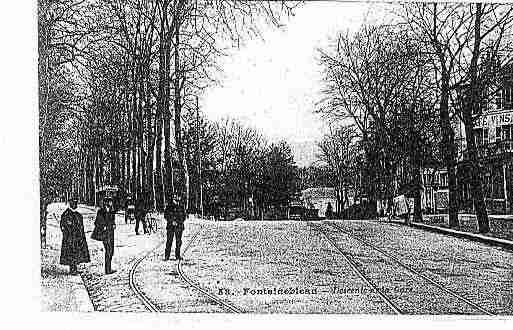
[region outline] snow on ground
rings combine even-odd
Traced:
[[[62,240],[62,234],[59,226],[60,216],[67,206],[63,203],[55,203],[49,205],[48,209],[46,248],[41,249],[41,311],[78,311],[82,312],[94,310],[80,276],[73,276],[69,275],[69,268],[59,264],[61,242]],[[80,211],[84,212],[86,218],[89,210],[81,208]],[[78,269],[83,270],[85,265],[81,265]]]
[[[185,245],[196,231],[200,231],[197,239],[184,254],[185,258],[182,269],[191,279],[209,291],[246,312],[267,313],[393,313],[384,301],[361,280],[323,236],[309,227],[305,222],[282,221],[209,222],[197,221],[186,225]],[[477,243],[415,229],[385,223],[362,221],[342,222],[355,233],[399,257],[405,263],[415,267],[424,274],[495,313],[512,314],[512,256],[510,252]],[[402,308],[404,312],[416,314],[480,314],[478,311],[419,278],[346,236],[339,234],[337,241],[341,248],[353,256],[361,269]],[[145,278],[145,291],[165,311],[219,312],[220,308],[183,284],[178,277],[174,262],[161,262],[163,251],[159,251],[152,260],[148,260],[138,278]]]
[[[184,255],[183,270],[191,279],[213,294],[225,299],[246,312],[271,313],[360,313],[364,311],[371,313],[392,313],[374,292],[365,292],[360,294],[332,293],[335,289],[342,288],[360,289],[366,286],[344,263],[327,242],[321,239],[303,222],[269,222],[265,221],[227,222],[211,222],[203,221],[188,226],[201,231],[195,242]],[[196,293],[192,288],[192,297],[178,289],[180,282],[176,279],[175,268],[166,263],[157,261],[152,271],[167,279],[166,285],[156,288],[149,279],[145,291],[155,301],[159,301],[165,311],[181,311],[180,302],[195,298]],[[219,307],[206,303],[197,306],[193,310],[207,312],[218,311]],[[171,304],[166,303],[175,292],[179,292],[178,300]],[[188,237],[192,236],[192,230],[188,230]],[[148,274],[147,278],[153,278]]]
[[[482,305],[489,310],[498,314],[513,315],[513,253],[504,249],[487,245],[483,243],[472,241],[392,223],[371,221],[336,221],[346,230],[380,247],[385,251],[399,256],[402,262],[415,268],[436,281]],[[354,240],[349,241],[354,245]]]
[[[304,221],[244,221],[216,222],[190,218],[185,225],[182,250],[182,271],[193,281],[213,294],[246,312],[263,313],[356,313],[387,314],[394,313],[380,296],[371,290],[327,239]],[[509,251],[462,239],[380,221],[337,221],[345,230],[380,247],[383,251],[394,255],[407,265],[494,313],[513,315],[513,254]],[[103,275],[103,248],[100,243],[89,239],[94,223],[95,209],[81,206],[92,262],[79,267],[96,309],[106,311],[145,311],[144,307],[128,287],[128,273],[135,261],[148,251],[152,251],[136,270],[135,281],[162,312],[227,312],[223,308],[184,282],[178,274],[175,260],[163,261],[165,232],[162,216],[158,216],[161,227],[159,233],[135,236],[133,224],[125,224],[122,214],[117,216],[115,251],[113,266],[119,273],[107,276]],[[475,313],[477,312],[424,281],[420,280],[375,251],[348,235],[329,228],[326,222],[319,222],[342,250],[350,254],[359,267],[381,289],[387,289],[390,297],[407,313],[421,314],[454,313]],[[58,260],[61,236],[58,221],[66,205],[52,204],[49,208],[48,235],[49,248],[42,250],[42,304],[44,310],[82,310],[73,295],[81,277],[67,277],[67,268],[59,265]]]

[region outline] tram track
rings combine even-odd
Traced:
[[[448,288],[447,286],[436,281],[404,263],[395,256],[385,251],[369,241],[355,235],[344,229],[339,225],[335,223],[326,223],[329,225],[339,231],[353,238],[363,244],[368,246],[394,262],[411,273],[423,279],[444,292],[485,314],[491,316],[496,315],[479,305],[471,301],[463,296]]]
[[[93,304],[95,310],[111,310],[114,305],[116,311],[128,311],[133,309],[133,305],[135,301],[139,301],[142,305],[140,305],[140,311],[144,310],[155,313],[164,312],[149,296],[145,294],[143,288],[137,283],[136,274],[142,264],[151,256],[155,256],[157,250],[165,244],[165,236],[164,239],[148,250],[144,251],[137,257],[131,259],[129,268],[123,271],[116,276],[116,283],[112,284],[108,284],[110,288],[127,283],[134,300],[130,302],[129,298],[123,298],[124,302],[118,302],[114,303],[108,302],[105,305],[106,298],[100,298],[104,285],[102,277],[95,278],[95,276],[89,273],[81,273],[81,277],[84,282],[87,293]],[[223,300],[196,283],[184,272],[181,259],[176,264],[177,272],[182,282],[187,286],[199,292],[201,296],[204,296],[227,311],[235,313],[243,313],[244,311],[230,303]],[[200,228],[193,235],[183,250],[184,255],[197,239],[203,228],[200,224]],[[54,211],[47,216],[53,220],[47,222],[47,226],[59,228],[59,220]],[[82,214],[90,215],[84,212]],[[125,271],[128,270],[128,275]]]
[[[149,256],[156,250],[164,244],[161,241],[156,247],[147,252],[134,263],[129,272],[129,286],[132,291],[141,302],[148,310],[148,311],[157,313],[160,312],[159,308],[155,305],[136,283],[135,278],[135,274],[139,266],[142,262],[144,260]]]
[[[368,247],[372,250],[376,252],[401,268],[412,274],[411,278],[415,278],[422,279],[418,282],[424,281],[446,294],[452,297],[458,301],[476,310],[485,315],[493,316],[495,314],[483,307],[460,294],[452,290],[445,285],[423,274],[419,271],[401,261],[397,256],[385,251],[381,248],[370,242],[348,231],[335,223],[327,222],[326,225]],[[333,238],[329,237],[327,233],[323,232],[324,236],[326,236],[333,246],[347,258],[347,252],[341,251],[341,249]]]
[[[136,283],[135,278],[135,274],[140,264],[156,250],[164,245],[166,241],[162,241],[154,248],[147,252],[134,263],[129,272],[129,285],[131,290],[146,308],[149,312],[163,312],[151,300]],[[203,288],[188,277],[185,273],[182,267],[182,260],[178,260],[176,267],[178,274],[183,283],[196,290],[202,295],[206,297],[226,310],[233,313],[243,313],[244,311],[237,307],[225,301]],[[183,254],[185,254],[195,241],[202,231],[202,226],[201,228],[195,232],[183,250]]]
[[[244,311],[237,307],[223,300],[214,294],[211,293],[190,279],[184,272],[182,268],[182,260],[178,260],[177,267],[177,272],[182,280],[184,282],[191,287],[195,289],[205,296],[219,305],[228,311],[235,313],[244,313]],[[197,238],[202,231],[202,226],[193,236],[184,249],[183,253],[185,254],[192,244]]]
[[[380,297],[394,313],[400,315],[404,312],[387,296],[379,289],[377,285],[373,283],[369,277],[365,275],[365,273],[360,270],[355,262],[352,257],[349,256],[349,254],[343,251],[333,238],[329,237],[329,236],[321,227],[321,225],[315,225],[310,222],[307,222],[309,226],[321,233],[328,241],[343,257],[350,266],[353,271],[362,279],[364,283],[372,289],[372,291],[379,295]]]

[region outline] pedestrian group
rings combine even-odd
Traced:
[[[71,275],[78,275],[77,268],[78,264],[90,262],[90,256],[85,234],[82,214],[77,211],[78,198],[70,198],[68,207],[61,216],[60,226],[62,233],[62,239],[60,260],[60,264],[69,266]],[[112,259],[114,255],[114,249],[116,222],[116,213],[112,198],[107,196],[103,200],[102,206],[97,212],[91,237],[93,239],[103,243],[105,257],[104,266],[105,274],[109,275],[116,272],[112,267]],[[164,252],[165,256],[164,260],[169,260],[173,239],[175,237],[175,260],[181,260],[181,252],[182,236],[186,214],[179,197],[176,197],[165,206],[164,217],[166,221],[167,240]],[[147,212],[144,206],[144,200],[141,198],[137,200],[135,207],[135,216],[136,220],[135,231],[137,236],[139,233],[139,223],[142,223],[143,231],[146,235],[147,229],[145,218]]]

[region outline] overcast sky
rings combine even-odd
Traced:
[[[357,30],[364,20],[385,15],[382,5],[363,3],[331,2],[309,2],[294,11],[295,15],[289,18],[284,18],[285,27],[281,29],[270,27],[262,30],[263,40],[256,38],[248,41],[239,49],[232,51],[231,56],[222,59],[221,64],[224,71],[222,85],[214,87],[208,91],[202,101],[202,109],[210,119],[217,119],[228,116],[239,119],[259,129],[272,140],[285,139],[292,145],[297,165],[306,165],[315,161],[315,144],[322,136],[325,130],[325,125],[319,117],[313,114],[315,104],[321,97],[321,68],[318,62],[319,56],[317,49],[326,47],[338,31]]]

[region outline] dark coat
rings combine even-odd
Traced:
[[[91,238],[98,240],[105,241],[114,236],[115,222],[115,210],[108,211],[104,208],[98,209],[97,215],[95,221],[95,227],[92,234]]]
[[[143,219],[145,218],[147,211],[145,205],[145,201],[142,199],[138,199],[135,206],[135,214],[136,218]]]
[[[90,262],[90,257],[85,235],[83,223],[83,218],[81,214],[68,208],[61,216],[61,220],[60,225],[63,235],[61,247],[60,264],[67,265],[73,265]]]
[[[185,211],[184,210],[182,206],[178,205],[173,202],[170,202],[166,207],[164,213],[164,218],[166,219],[167,223],[166,229],[167,228],[169,228],[174,227],[173,222],[175,222],[177,227],[183,228],[186,217]]]
[[[333,215],[333,209],[331,203],[328,203],[325,213],[326,218],[331,219]]]

